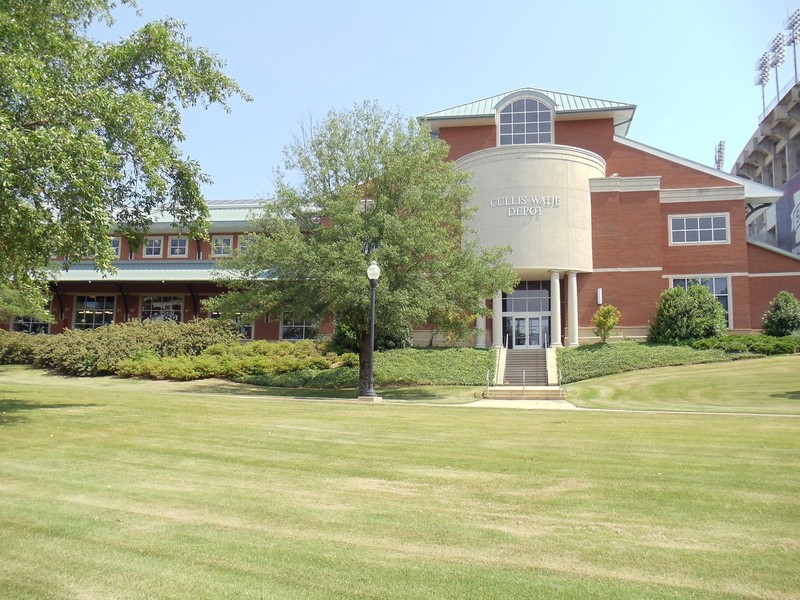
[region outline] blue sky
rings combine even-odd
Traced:
[[[187,110],[184,116],[185,153],[198,160],[215,183],[204,188],[207,199],[269,198],[273,192],[273,170],[281,164],[283,150],[304,120],[321,120],[330,109],[345,109],[368,99],[412,117],[527,86],[638,105],[628,138],[707,165],[713,165],[715,144],[725,139],[727,172],[757,126],[762,109],[761,88],[754,84],[756,62],[783,27],[787,16],[800,6],[780,0],[668,0],[656,3],[639,0],[586,0],[491,2],[436,0],[320,0],[266,1],[251,0],[138,0],[142,17],[124,5],[115,10],[116,26],[101,36],[112,39],[149,21],[171,16],[185,22],[193,43],[210,49],[227,63],[225,70],[255,98],[252,104],[234,100],[231,115],[217,108]],[[791,47],[778,77],[782,88],[794,74]],[[776,96],[774,72],[766,89],[767,103]]]

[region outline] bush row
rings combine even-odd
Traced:
[[[219,344],[239,344],[239,336],[230,322],[206,319],[201,319],[185,323],[138,321],[109,325],[90,330],[69,330],[57,335],[31,335],[23,333],[0,331],[0,363],[30,364],[75,376],[90,376],[115,373],[120,361],[132,358],[138,354],[147,353],[159,357],[196,356],[209,347]]]
[[[730,361],[733,357],[721,349],[699,349],[688,346],[659,345],[650,343],[642,343],[629,340],[604,344],[600,343],[572,348],[558,349],[558,365],[561,376],[561,380],[564,384],[602,376],[642,369],[667,366]]]
[[[719,337],[696,340],[684,345],[666,345],[628,341],[605,344],[601,343],[573,348],[558,349],[558,362],[562,383],[568,383],[601,376],[647,368],[727,361],[759,355],[789,354],[800,352],[800,336],[774,337],[763,335],[728,335]]]
[[[715,338],[710,338],[694,341],[691,346],[697,349],[719,349],[731,354],[744,353],[749,353],[763,355],[788,354],[800,352],[800,335],[791,335],[783,337],[774,337],[766,335],[731,335]]]
[[[358,356],[352,353],[336,354],[329,351],[329,344],[322,342],[275,342],[259,341],[242,344],[230,324],[213,320],[199,320],[184,324],[170,323],[133,322],[106,326],[92,330],[72,330],[56,335],[33,335],[0,331],[0,363],[30,364],[77,376],[113,374],[123,377],[144,377],[158,379],[189,380],[217,377],[267,386],[331,388],[356,387],[358,382]],[[405,349],[375,353],[375,384],[381,385],[482,385],[486,383],[487,371],[493,375],[495,352],[469,348],[426,349]]]
[[[277,349],[271,356],[233,348],[227,353],[218,346],[211,347],[199,356],[161,358],[152,354],[142,354],[120,362],[116,372],[118,376],[186,380],[214,377],[222,377],[241,382],[265,386],[282,387],[345,388],[358,386],[358,357],[351,353],[340,355],[324,352],[326,344],[275,342],[256,342],[268,347],[284,345],[298,348],[297,354],[288,355]],[[408,348],[375,353],[374,381],[376,385],[485,385],[487,371],[493,376],[494,352],[469,348],[425,349]],[[316,353],[309,353],[305,350],[309,344],[317,348]]]

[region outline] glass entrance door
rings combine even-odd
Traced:
[[[542,348],[541,331],[541,317],[513,317],[513,348]]]

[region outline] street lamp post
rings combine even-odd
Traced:
[[[375,313],[376,291],[377,282],[380,276],[381,271],[376,261],[374,259],[367,268],[367,274],[370,284],[370,331],[368,367],[368,387],[362,396],[366,399],[370,399],[375,402],[381,401],[381,399],[374,390],[374,358],[375,336]]]

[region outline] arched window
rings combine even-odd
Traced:
[[[512,101],[502,108],[499,114],[499,145],[510,145],[551,143],[553,139],[552,130],[552,110],[548,105],[534,98],[520,98]]]

